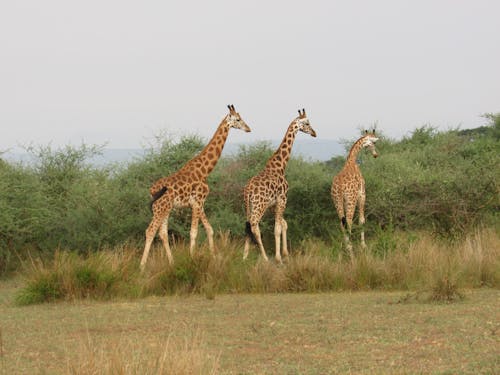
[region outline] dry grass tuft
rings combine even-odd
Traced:
[[[199,333],[181,339],[170,336],[164,341],[158,340],[146,346],[131,340],[117,340],[100,342],[87,333],[87,337],[82,340],[81,347],[76,357],[68,359],[66,374],[91,375],[97,374],[108,375],[114,374],[131,375],[164,375],[218,374],[219,358],[210,354]]]
[[[209,299],[214,299],[219,293],[238,293],[317,292],[345,290],[369,290],[373,289],[431,291],[436,300],[454,300],[460,297],[459,289],[485,286],[500,287],[500,239],[494,230],[484,229],[467,236],[462,243],[438,241],[427,234],[417,234],[416,239],[405,241],[405,233],[396,234],[393,243],[400,244],[393,251],[380,254],[370,248],[358,252],[353,260],[346,260],[334,256],[326,244],[306,241],[281,265],[273,261],[265,262],[254,252],[250,260],[242,261],[242,240],[233,240],[225,233],[219,235],[217,256],[212,257],[205,245],[198,249],[191,259],[187,245],[178,242],[174,250],[175,264],[170,266],[159,244],[154,248],[144,274],[139,273],[139,251],[131,248],[122,248],[94,253],[84,257],[69,252],[57,251],[52,261],[34,260],[25,268],[26,286],[17,296],[18,304],[26,304],[87,298],[104,300],[112,298],[136,298],[150,295],[203,294]]]

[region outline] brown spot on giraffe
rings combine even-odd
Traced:
[[[291,122],[280,145],[268,161],[263,171],[251,178],[245,187],[244,192],[244,197],[247,221],[246,226],[247,236],[245,242],[243,259],[246,259],[249,253],[250,241],[253,240],[259,246],[263,259],[268,260],[262,241],[260,232],[259,223],[266,210],[271,207],[275,207],[275,257],[278,262],[281,262],[281,240],[282,238],[283,255],[288,256],[287,243],[287,224],[283,216],[287,200],[288,183],[285,177],[285,169],[290,156],[291,149],[297,132],[301,131],[310,135],[316,138],[316,133],[312,128],[306,115],[304,110],[299,111],[299,116]]]
[[[207,177],[216,165],[226,141],[230,128],[235,128],[250,132],[249,128],[231,104],[228,114],[223,118],[214,135],[208,144],[199,154],[189,161],[177,172],[167,177],[160,178],[150,187],[150,195],[155,198],[152,202],[153,217],[146,231],[146,241],[141,263],[141,270],[144,270],[147,260],[151,245],[158,230],[170,263],[173,264],[173,259],[168,241],[168,219],[171,211],[176,208],[191,207],[192,211],[192,218],[190,234],[190,254],[193,255],[198,229],[198,225],[200,218],[207,233],[211,254],[215,253],[213,238],[213,230],[204,213],[204,204],[209,192]],[[221,143],[220,151],[216,152],[213,143]]]
[[[356,207],[359,206],[359,223],[361,227],[361,245],[365,247],[364,231],[362,226],[365,222],[364,211],[364,207],[366,198],[365,191],[365,181],[356,162],[357,154],[364,148],[369,149],[375,159],[378,155],[375,148],[375,144],[378,140],[374,131],[370,133],[368,132],[354,143],[349,153],[345,164],[342,170],[333,178],[331,190],[331,196],[341,223],[341,228],[344,235],[345,244],[352,259],[354,256],[350,239],[353,219]]]

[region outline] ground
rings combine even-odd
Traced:
[[[0,282],[0,374],[67,373],[71,363],[89,342],[105,351],[124,344],[129,356],[144,355],[171,339],[186,340],[195,336],[201,341],[204,353],[217,361],[217,374],[318,374],[341,373],[480,373],[491,374],[500,373],[500,291],[494,289],[466,290],[464,300],[448,304],[422,302],[405,292],[372,292],[309,294],[291,294],[217,295],[213,300],[202,296],[187,296],[152,297],[139,300],[102,302],[84,301],[58,303],[19,307],[12,304],[12,298],[18,287],[17,282]]]

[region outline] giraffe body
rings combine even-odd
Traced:
[[[375,144],[378,140],[374,132],[370,133],[366,132],[364,136],[358,139],[353,145],[350,151],[343,169],[333,178],[331,192],[332,199],[337,211],[338,216],[341,222],[341,228],[344,235],[344,242],[352,258],[354,255],[352,249],[352,245],[350,241],[350,237],[355,210],[357,205],[359,210],[359,223],[361,227],[361,245],[365,247],[364,231],[362,227],[365,222],[364,211],[364,207],[366,199],[365,188],[365,182],[360,169],[356,162],[357,154],[364,148],[368,148],[376,159],[378,155],[375,148]]]
[[[285,170],[297,132],[302,131],[316,138],[316,133],[312,128],[306,115],[303,109],[297,118],[293,120],[289,126],[281,144],[268,161],[263,171],[251,178],[245,187],[244,192],[244,198],[247,222],[246,226],[247,236],[245,241],[244,254],[244,259],[248,257],[251,239],[259,246],[263,259],[268,260],[262,241],[259,225],[260,220],[268,208],[274,208],[275,214],[275,226],[274,230],[275,238],[275,257],[278,262],[281,262],[281,242],[284,256],[288,256],[287,241],[287,224],[283,216],[287,201],[288,183],[285,177]]]
[[[228,106],[230,112],[223,119],[211,140],[199,154],[185,164],[180,170],[173,174],[159,179],[150,187],[150,194],[152,198],[151,206],[153,214],[153,218],[146,231],[146,241],[141,263],[141,269],[144,269],[153,240],[158,230],[169,261],[172,265],[173,259],[168,240],[168,219],[172,209],[188,207],[192,208],[192,218],[190,234],[190,254],[193,255],[200,219],[206,231],[211,253],[215,253],[213,238],[213,230],[204,212],[204,204],[209,192],[207,181],[208,176],[215,166],[220,156],[231,127],[250,132],[250,129],[235,110],[233,106]]]

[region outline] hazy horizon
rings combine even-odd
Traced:
[[[35,1],[25,0],[0,4],[0,124],[2,131],[0,151],[19,149],[20,144],[54,145],[105,144],[110,148],[140,148],[158,133],[197,134],[208,140],[227,111],[226,104],[233,104],[252,129],[252,133],[230,132],[228,144],[280,139],[299,108],[305,108],[319,139],[331,140],[350,139],[359,134],[359,128],[376,125],[385,135],[397,139],[425,124],[444,130],[457,127],[472,128],[486,124],[481,114],[500,111],[500,25],[497,21],[500,2],[491,0],[446,0],[410,2],[396,0],[366,1],[272,1],[236,2],[225,0],[206,2],[160,2],[106,1],[68,2],[60,0]]]

